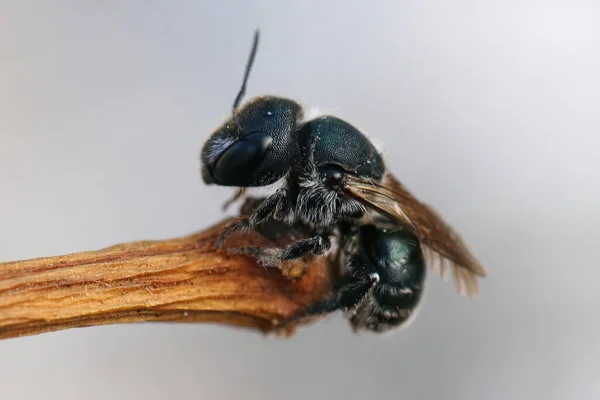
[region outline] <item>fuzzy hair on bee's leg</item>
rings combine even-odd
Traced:
[[[321,255],[327,252],[331,248],[330,233],[325,233],[321,235],[314,235],[314,231],[308,226],[298,223],[291,225],[285,223],[286,219],[286,212],[289,213],[292,209],[291,204],[284,204],[284,207],[277,208],[272,216],[255,228],[260,233],[271,240],[277,241],[279,238],[286,237],[290,238],[299,237],[305,237],[290,244],[286,247],[252,247],[232,249],[229,252],[233,254],[243,254],[251,256],[257,260],[262,266],[279,267],[283,261],[298,259],[312,252],[315,255]],[[243,216],[251,216],[267,198],[256,198],[248,197],[240,209]]]
[[[363,302],[359,304],[355,311],[349,317],[350,323],[352,327],[356,332],[363,331],[379,332],[380,333],[392,330],[404,325],[405,326],[409,324],[412,316],[416,315],[414,308],[385,308],[381,306],[374,297],[367,297]]]
[[[242,254],[250,256],[256,260],[258,264],[264,267],[279,267],[281,264],[281,257],[283,253],[283,249],[279,248],[267,247],[244,247],[242,248],[237,248],[229,249],[228,252],[230,254]]]
[[[379,274],[374,272],[368,275],[367,274],[367,279],[362,278],[357,281],[353,281],[340,288],[340,302],[348,313],[353,314],[362,303],[363,303],[376,287],[380,280]]]
[[[317,255],[322,255],[331,249],[331,243],[328,235],[317,235],[309,238],[296,241],[287,247],[283,252],[281,259],[283,261],[298,259],[310,253]]]
[[[305,318],[328,314],[340,310],[349,310],[361,304],[361,303],[371,291],[380,278],[374,274],[367,280],[353,286],[353,290],[349,290],[342,288],[337,294],[329,296],[321,300],[315,302],[309,305],[296,315],[278,325],[275,329],[281,329],[294,324]]]
[[[219,236],[215,246],[217,248],[221,248],[227,236],[237,231],[248,229],[254,229],[259,225],[271,217],[284,218],[292,211],[290,204],[289,194],[288,190],[284,188],[279,188],[274,194],[267,198],[248,216],[240,220],[234,222],[225,227]]]
[[[271,267],[279,267],[285,261],[295,260],[305,256],[311,253],[315,255],[322,255],[328,251],[331,247],[331,243],[328,236],[314,236],[309,238],[297,241],[284,248],[264,248],[252,247],[242,248],[234,250],[237,253],[249,255],[256,259],[261,265]]]
[[[235,192],[230,199],[223,203],[222,207],[223,211],[226,211],[231,204],[242,198],[245,194],[248,188],[242,187],[241,188],[237,188]]]
[[[300,312],[299,313],[275,326],[273,330],[280,330],[296,324],[305,318],[328,314],[336,311],[342,308],[340,304],[337,296],[330,296],[309,305]]]
[[[412,285],[404,286],[397,286],[387,283],[382,283],[377,286],[377,292],[370,295],[366,295],[348,314],[352,326],[355,331],[365,330],[375,332],[385,332],[403,326],[408,326],[414,318],[416,314],[416,306],[419,302],[420,294],[422,290],[422,284],[418,279]],[[382,298],[393,299],[397,303],[393,305],[387,303],[390,301],[381,301]]]

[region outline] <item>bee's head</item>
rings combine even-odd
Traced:
[[[270,96],[259,97],[238,108],[244,96],[249,75],[258,48],[259,32],[256,30],[250,55],[246,67],[243,82],[234,102],[232,116],[213,132],[201,150],[202,176],[205,183],[224,186],[247,187],[265,186],[275,182],[287,174],[297,153],[297,146],[294,140],[296,127],[302,113],[300,105],[289,99]]]
[[[205,183],[225,186],[248,187],[269,185],[283,177],[290,169],[293,159],[297,154],[297,146],[294,135],[298,121],[302,114],[301,106],[290,99],[270,96],[265,96],[254,99],[234,112],[232,116],[213,132],[201,150],[202,176]]]

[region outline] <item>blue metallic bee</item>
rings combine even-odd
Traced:
[[[461,294],[473,297],[478,294],[478,278],[486,276],[486,272],[451,227],[430,207],[420,202],[387,170],[381,154],[360,130],[339,118],[327,115],[305,120],[301,105],[291,99],[273,96],[260,96],[240,106],[257,49],[259,36],[257,30],[240,90],[234,102],[232,115],[206,140],[201,153],[202,176],[205,183],[238,188],[233,200],[242,196],[247,188],[267,186],[279,182],[284,184],[270,196],[257,201],[249,214],[226,226],[215,245],[220,248],[227,236],[238,230],[257,229],[270,221],[292,230],[302,227],[306,235],[282,249],[249,249],[248,254],[253,254],[262,264],[277,266],[283,261],[298,259],[309,254],[324,256],[333,251],[332,240],[337,241],[335,291],[331,296],[308,307],[304,315],[316,315],[345,309],[354,328],[381,332],[400,326],[410,319],[421,298],[427,266],[444,274],[448,266],[452,270],[457,288]]]

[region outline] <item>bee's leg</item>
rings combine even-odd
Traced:
[[[294,325],[301,321],[302,319],[314,316],[329,314],[342,308],[339,302],[339,298],[336,296],[329,296],[321,300],[314,302],[292,317],[280,323],[272,329],[275,331],[281,330]]]
[[[315,236],[309,238],[297,241],[285,248],[261,248],[251,247],[238,249],[234,252],[250,255],[256,259],[261,265],[271,267],[279,267],[284,261],[295,260],[300,258],[310,253],[317,255],[322,255],[330,249],[331,245],[328,236]]]
[[[266,197],[262,197],[258,198],[254,197],[246,197],[245,201],[244,202],[240,207],[240,215],[243,216],[248,216],[258,208],[258,206],[268,198]]]
[[[283,250],[281,257],[281,261],[294,260],[302,257],[310,253],[317,255],[322,255],[329,251],[331,247],[331,243],[328,235],[317,235],[312,237],[294,242]]]
[[[357,309],[360,305],[375,288],[379,282],[380,278],[378,274],[374,272],[357,282],[352,282],[345,285],[340,289],[340,303],[343,309],[350,314],[354,314]]]
[[[379,281],[379,276],[376,274],[370,274],[367,279],[349,286],[341,287],[337,295],[330,295],[321,300],[315,302],[306,307],[300,312],[291,318],[281,323],[274,330],[279,330],[297,323],[304,318],[326,314],[342,309],[350,312],[360,305],[367,296],[374,288]]]
[[[368,259],[361,255],[355,255],[348,258],[344,275],[341,280],[340,287],[338,291],[340,298],[340,303],[346,312],[353,313],[357,308],[376,287],[380,280],[379,274],[375,272],[374,267]]]
[[[283,250],[279,248],[264,247],[245,247],[241,248],[233,248],[228,250],[229,254],[242,254],[250,256],[256,260],[261,266],[268,267],[279,267],[281,263],[281,255],[283,252]]]
[[[225,211],[227,210],[229,206],[238,200],[242,197],[243,197],[247,190],[247,188],[241,187],[237,188],[233,196],[223,204],[222,208],[224,212]]]
[[[279,188],[274,194],[267,198],[248,216],[233,222],[225,227],[219,236],[215,246],[217,248],[221,248],[226,238],[226,237],[235,232],[240,230],[253,229],[258,225],[265,221],[270,217],[287,218],[285,217],[291,213],[291,203],[288,190],[284,188]]]

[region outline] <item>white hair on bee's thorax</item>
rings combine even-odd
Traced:
[[[317,107],[311,106],[313,107],[303,107],[304,111],[304,116],[303,120],[304,122],[326,115],[337,116],[338,112],[339,114],[340,107],[328,109]]]
[[[321,109],[320,109],[316,107],[310,107],[305,110],[304,115],[304,121],[309,121],[318,117],[324,114]]]

